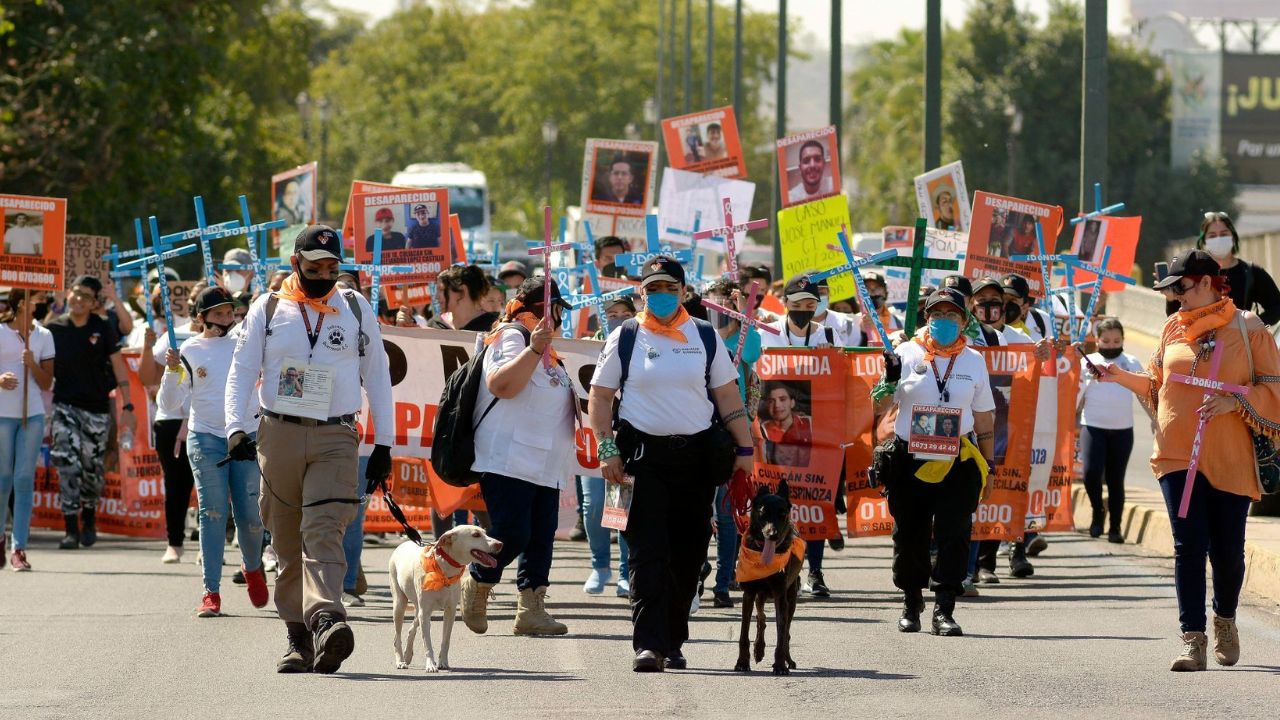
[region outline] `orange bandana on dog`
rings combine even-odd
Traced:
[[[464,572],[453,577],[449,577],[443,573],[440,563],[440,556],[434,545],[425,545],[422,554],[422,565],[424,572],[422,587],[423,591],[436,591],[456,584],[462,579]],[[447,561],[456,567],[462,567],[446,556]]]
[[[765,564],[762,558],[762,551],[750,549],[746,542],[741,543],[736,569],[736,581],[740,583],[763,579],[783,571],[793,555],[796,559],[804,560],[806,544],[799,536],[794,536],[790,548],[786,551],[775,553],[771,563]]]

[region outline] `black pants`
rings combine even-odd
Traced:
[[[969,461],[956,461],[946,477],[940,483],[926,483],[916,478],[914,473],[921,463],[910,461],[901,464],[907,472],[894,479],[888,494],[888,505],[895,522],[892,535],[894,544],[892,571],[895,586],[905,591],[921,590],[927,586],[937,592],[959,594],[963,592],[962,583],[967,573],[972,514],[977,507],[981,488],[981,478],[976,465]],[[936,566],[931,567],[930,554],[931,537],[936,543],[938,552]]]
[[[1127,464],[1134,444],[1134,434],[1132,429],[1109,430],[1084,426],[1080,440],[1084,472],[1084,484],[1094,513],[1099,514],[1103,507],[1103,483],[1105,479],[1108,494],[1107,507],[1110,523],[1109,530],[1118,531],[1123,513],[1125,497],[1124,483]]]
[[[997,554],[1001,540],[983,540],[979,542],[978,568],[990,571],[995,573],[996,567]]]
[[[165,517],[168,545],[175,547],[183,547],[186,516],[194,486],[194,481],[185,443],[176,443],[183,420],[158,420],[152,423],[157,453],[162,470],[165,490]],[[176,457],[174,451],[176,444],[179,448]]]
[[[649,650],[665,655],[679,650],[688,638],[688,615],[697,588],[699,572],[705,559],[711,531],[710,523],[715,487],[702,476],[701,453],[691,448],[670,449],[653,447],[651,443],[641,460],[628,463],[628,471],[635,476],[635,488],[625,538],[629,546],[629,555],[634,651]]]

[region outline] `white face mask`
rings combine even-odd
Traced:
[[[244,290],[248,284],[246,278],[237,272],[224,272],[222,277],[224,288],[229,292],[233,294]]]
[[[1231,235],[1205,238],[1205,248],[1214,258],[1224,258],[1231,254],[1234,242]]]

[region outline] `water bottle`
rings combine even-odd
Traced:
[[[128,451],[133,451],[134,436],[132,431],[126,428],[121,434],[119,440],[119,446],[121,450]]]

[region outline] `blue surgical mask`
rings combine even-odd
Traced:
[[[828,311],[829,307],[829,298],[824,297],[819,299],[815,312],[815,315],[821,315]]]
[[[654,293],[646,296],[646,308],[656,317],[661,318],[665,318],[669,317],[675,313],[679,307],[679,301],[675,293]]]
[[[928,331],[933,340],[938,344],[944,346],[950,345],[956,341],[959,336],[960,328],[959,324],[953,320],[944,318],[931,318],[928,322]]]

